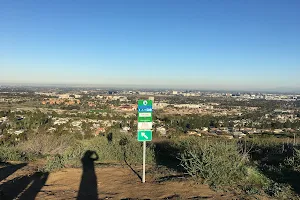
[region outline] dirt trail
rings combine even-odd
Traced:
[[[182,180],[178,179],[159,182],[155,173],[147,174],[146,178],[146,183],[142,183],[137,175],[129,167],[115,166],[109,166],[97,168],[90,174],[79,168],[69,168],[48,174],[35,171],[38,167],[31,165],[20,166],[16,164],[0,168],[3,179],[0,181],[1,199],[53,199],[93,199],[93,196],[87,196],[80,198],[79,193],[90,192],[95,193],[94,199],[123,199],[178,199],[179,196],[182,199],[235,199],[232,194],[228,193],[224,195],[213,191],[206,185],[196,184],[190,180]],[[85,178],[81,175],[85,174]]]
[[[144,185],[137,176],[129,169],[118,167],[110,167],[108,168],[96,168],[98,194],[100,199],[152,199],[161,199],[178,195],[183,198],[190,198],[200,196],[206,198],[211,198],[218,195],[210,189],[205,185],[196,185],[189,181],[169,181],[162,183],[154,182],[151,178]],[[76,198],[81,179],[82,172],[78,169],[67,169],[62,171],[50,174],[45,186],[37,197],[41,199],[57,199]],[[51,192],[52,197],[48,195]]]

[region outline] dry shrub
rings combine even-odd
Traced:
[[[54,155],[58,154],[62,155],[73,142],[74,144],[74,139],[72,136],[68,135],[64,135],[58,136],[47,134],[36,134],[38,135],[33,135],[28,138],[29,139],[25,141],[19,144],[18,144],[17,148],[24,152],[27,152],[32,153],[38,155]]]
[[[182,142],[183,150],[181,157],[181,164],[189,174],[197,180],[201,181],[201,180],[208,184],[217,186],[220,185],[229,185],[237,183],[246,177],[246,158],[241,154],[239,149],[236,143],[227,141],[213,141],[198,139],[194,138],[193,140],[187,140]]]

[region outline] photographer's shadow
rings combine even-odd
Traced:
[[[97,179],[95,171],[94,161],[98,160],[99,158],[96,152],[88,150],[85,153],[81,160],[83,168],[82,176],[79,190],[77,198],[79,200],[87,199],[92,200],[98,199]]]

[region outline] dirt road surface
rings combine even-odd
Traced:
[[[112,166],[96,167],[93,172],[85,171],[80,168],[68,168],[60,170],[56,172],[49,173],[39,172],[39,166],[23,163],[6,164],[1,164],[0,171],[0,199],[49,199],[54,200],[61,199],[235,199],[233,194],[227,193],[222,194],[211,190],[208,185],[197,184],[191,180],[183,177],[176,178],[160,177],[159,182],[154,170],[146,175],[146,183],[142,183],[137,174],[141,174],[141,170],[137,169],[135,172],[127,166]]]

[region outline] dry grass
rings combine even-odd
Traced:
[[[26,152],[31,153],[37,155],[50,155],[63,154],[68,148],[70,146],[74,143],[74,139],[72,136],[68,135],[57,136],[53,135],[45,134],[38,134],[36,135],[32,135],[25,141],[18,144],[17,147],[19,149],[23,152]]]

